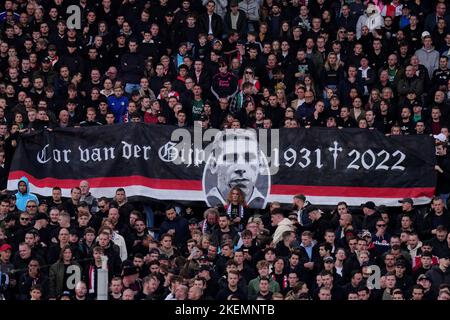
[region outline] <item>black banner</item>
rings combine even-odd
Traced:
[[[29,178],[32,192],[49,197],[53,186],[61,187],[65,196],[69,195],[70,189],[83,180],[89,180],[92,195],[112,197],[117,187],[124,187],[128,196],[143,196],[159,200],[205,201],[210,205],[220,205],[226,201],[228,192],[232,186],[238,186],[245,192],[247,203],[252,207],[264,207],[268,202],[275,201],[290,203],[293,195],[303,192],[313,204],[334,205],[339,201],[345,201],[350,205],[358,205],[370,199],[377,204],[398,205],[398,200],[405,197],[413,198],[416,204],[428,203],[434,192],[436,177],[434,169],[434,139],[428,136],[395,136],[387,137],[375,130],[353,129],[330,129],[326,128],[265,130],[203,130],[199,128],[181,129],[169,126],[149,125],[141,123],[130,123],[121,125],[84,128],[72,128],[38,132],[22,138],[15,153],[7,189],[16,189],[18,180],[24,175]]]

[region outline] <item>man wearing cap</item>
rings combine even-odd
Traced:
[[[401,220],[404,215],[409,216],[411,220],[414,230],[418,231],[422,230],[422,225],[423,221],[420,221],[419,216],[419,215],[416,210],[413,206],[413,200],[410,198],[405,198],[401,200],[398,201],[402,204],[402,212],[397,217],[396,224],[396,228],[399,229],[401,228]]]
[[[312,221],[311,228],[314,234],[314,239],[318,241],[320,243],[324,241],[324,238],[326,230],[330,229],[331,225],[329,221],[323,216],[323,212],[319,209],[317,207],[309,206],[307,210],[309,217],[310,220]]]
[[[214,75],[212,79],[211,91],[214,96],[218,99],[225,97],[229,100],[238,92],[238,80],[236,76],[232,73],[228,71],[228,67],[225,61],[221,60],[219,63],[219,72]]]
[[[419,285],[423,288],[423,299],[421,300],[435,300],[436,298],[431,290],[432,283],[430,278],[424,274],[423,274],[419,276],[416,282]]]
[[[46,213],[40,212],[35,215],[32,221],[34,222],[33,227],[33,228],[38,234],[40,239],[43,243],[48,244],[50,240],[50,232],[49,228],[47,228],[49,221],[48,215]]]
[[[368,230],[372,233],[376,233],[376,225],[377,221],[381,218],[380,214],[376,211],[375,203],[371,201],[369,201],[362,205],[363,209],[364,217],[362,225],[362,229],[364,229]]]
[[[133,290],[136,293],[141,291],[143,287],[142,281],[139,277],[139,271],[137,267],[133,266],[125,266],[122,271],[122,274],[121,274],[123,282],[124,290],[129,289]]]
[[[42,61],[41,66],[41,68],[33,73],[33,79],[38,78],[36,77],[41,77],[44,81],[45,86],[52,85],[54,81],[54,80],[57,76],[57,74],[54,70],[52,66],[52,62],[50,58],[49,57],[45,57]]]
[[[82,56],[79,54],[78,50],[78,46],[76,42],[77,41],[68,41],[67,44],[67,53],[61,56],[61,57],[55,67],[64,65],[68,67],[71,75],[73,75],[79,72],[84,73],[84,64]]]
[[[413,281],[411,277],[408,273],[407,268],[406,261],[402,259],[400,259],[396,261],[395,266],[396,286],[396,288],[400,288],[403,292],[410,292],[411,288],[413,285]]]
[[[12,271],[14,269],[14,265],[11,262],[12,246],[6,243],[4,243],[4,244],[0,246],[0,272],[4,273],[8,273]]]
[[[415,52],[415,55],[419,58],[420,63],[426,67],[428,71],[429,78],[432,78],[433,73],[439,66],[439,52],[434,49],[433,44],[432,38],[429,32],[426,31],[422,33],[422,39],[423,47]]]

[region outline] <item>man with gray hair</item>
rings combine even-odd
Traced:
[[[83,201],[87,203],[90,209],[91,213],[95,213],[98,212],[98,204],[97,200],[90,192],[90,186],[88,181],[84,180],[80,182],[79,187],[81,190],[81,195],[80,202],[84,202]]]

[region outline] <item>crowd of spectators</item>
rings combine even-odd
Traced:
[[[447,210],[450,191],[450,159],[447,154],[450,114],[450,9],[445,0],[372,0],[290,0],[180,0],[4,0],[0,9],[0,206],[0,299],[13,300],[74,299],[97,299],[99,271],[102,267],[102,256],[107,256],[109,300],[156,300],[310,300],[403,300],[450,300],[450,217]],[[433,135],[436,142],[436,196],[429,205],[416,208],[412,199],[402,199],[400,208],[376,207],[372,200],[355,209],[340,201],[332,211],[310,205],[300,189],[292,204],[271,203],[267,210],[249,210],[239,187],[231,189],[226,208],[192,207],[159,202],[151,205],[127,200],[124,189],[117,189],[114,199],[91,195],[87,180],[73,186],[70,198],[63,198],[59,186],[53,186],[51,198],[35,197],[25,176],[14,192],[6,190],[8,173],[19,136],[35,131],[70,127],[107,126],[128,122],[189,127],[198,122],[204,128],[355,128],[377,130],[386,135]],[[78,10],[66,12],[69,5],[77,5]],[[379,267],[381,277],[370,278]]]

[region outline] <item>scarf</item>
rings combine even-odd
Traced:
[[[225,206],[225,207],[227,211],[228,217],[229,215],[231,219],[233,219],[232,214],[232,209],[233,205],[231,204],[229,204]],[[244,217],[244,207],[243,205],[239,205],[239,216],[241,219],[241,221]]]
[[[206,234],[206,232],[211,228],[208,228],[208,224],[206,220],[207,219],[205,219],[202,226],[202,233],[205,234]]]

